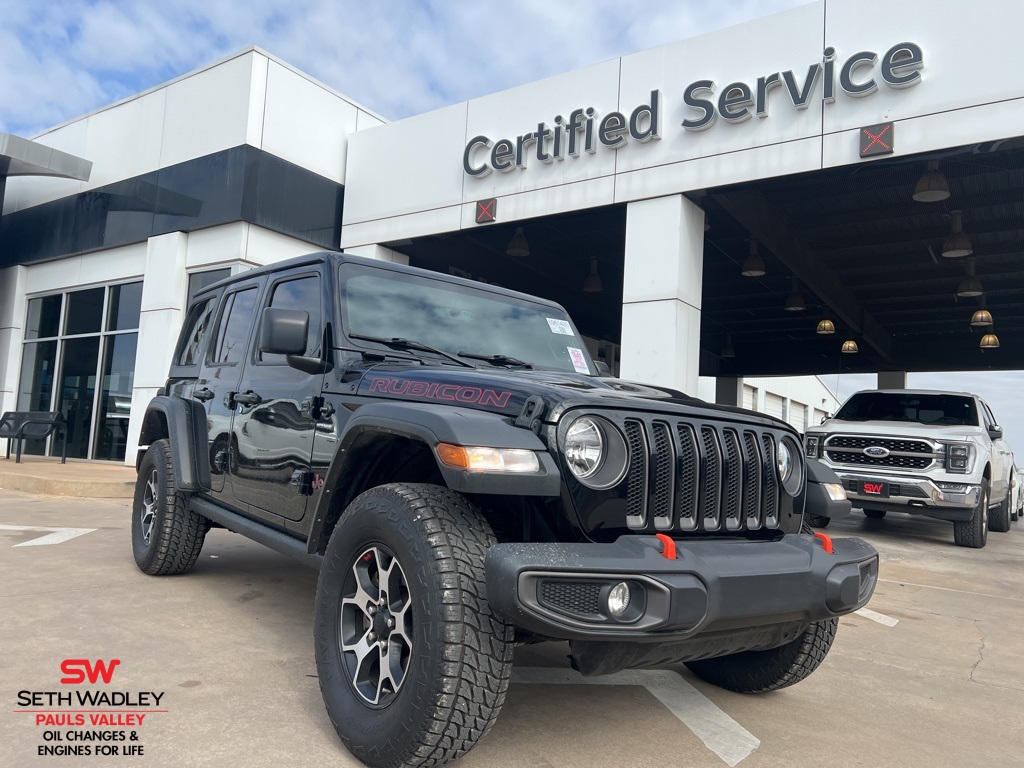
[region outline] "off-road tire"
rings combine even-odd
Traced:
[[[873,519],[883,519],[886,515],[886,510],[870,509],[863,509],[863,512],[866,517]]]
[[[982,548],[987,544],[988,521],[989,483],[988,478],[983,478],[981,485],[981,490],[978,503],[975,508],[972,518],[966,521],[954,521],[954,540],[956,545],[971,548]]]
[[[756,651],[747,651],[720,657],[689,662],[685,664],[692,672],[705,681],[726,689],[743,693],[760,693],[781,689],[804,680],[822,663],[832,645],[838,625],[838,619],[827,619],[810,624],[798,638],[778,648]]]
[[[988,530],[996,532],[1008,532],[1010,529],[1011,518],[1010,503],[1010,495],[1009,491],[1003,501],[997,506],[989,510],[988,525]]]
[[[354,500],[343,513],[328,543],[317,586],[314,634],[318,675],[325,706],[339,736],[354,756],[372,768],[440,765],[464,755],[489,731],[504,701],[510,679],[514,636],[513,627],[492,613],[486,600],[484,559],[495,538],[486,520],[463,496],[440,486],[424,484],[391,484],[370,489]],[[361,632],[367,648],[375,625],[367,612],[366,624],[353,626],[353,616],[360,620],[361,590],[369,552],[373,560],[385,559],[386,570],[376,569],[391,584],[396,570],[408,585],[398,620],[402,624],[403,664],[398,690],[378,672],[375,705],[366,696],[367,686],[360,659],[357,681],[351,671],[358,654],[353,652],[353,639]],[[386,594],[377,588],[386,605],[393,601],[394,588],[388,585]],[[388,645],[388,668],[393,664],[393,646]]]
[[[132,540],[134,557],[138,568],[149,575],[173,575],[185,573],[193,567],[200,554],[209,525],[208,520],[188,509],[188,495],[175,488],[172,456],[168,440],[160,439],[151,444],[140,464],[134,497],[132,516]]]

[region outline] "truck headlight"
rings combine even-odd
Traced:
[[[796,496],[799,492],[803,478],[802,463],[799,449],[795,442],[789,437],[785,437],[778,442],[776,453],[776,463],[780,481],[787,493],[792,496]]]
[[[570,471],[582,484],[594,489],[605,489],[616,485],[625,475],[628,465],[628,453],[624,438],[613,425],[597,417],[582,416],[571,423],[565,433],[563,453]]]
[[[946,470],[951,473],[964,474],[968,473],[970,468],[972,450],[970,443],[948,443],[945,445],[946,451]]]
[[[805,454],[807,458],[817,458],[819,450],[819,437],[816,435],[807,435],[805,441]]]

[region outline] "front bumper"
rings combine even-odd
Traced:
[[[878,578],[878,554],[868,543],[856,538],[833,539],[834,552],[828,554],[817,537],[791,533],[771,542],[734,539],[677,540],[675,560],[662,555],[663,543],[654,536],[626,535],[609,544],[515,543],[492,545],[486,559],[487,592],[491,608],[521,628],[546,637],[579,640],[663,641],[688,639],[703,634],[820,620],[847,614],[868,604]],[[606,609],[608,590],[620,581],[630,585],[630,607],[620,621],[611,617]]]
[[[833,468],[847,492],[848,497],[854,505],[893,511],[911,512],[949,520],[970,520],[978,503],[981,491],[980,486],[963,480],[952,480],[942,484],[960,486],[955,490],[941,488],[930,477],[877,473],[852,472]],[[890,488],[890,495],[885,498],[857,492],[864,481],[883,482]]]

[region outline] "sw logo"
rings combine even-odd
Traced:
[[[67,676],[60,679],[61,683],[67,685],[78,685],[84,683],[87,678],[90,684],[95,684],[101,677],[104,684],[110,684],[115,668],[122,662],[116,658],[107,662],[100,660],[93,661],[85,659],[66,659],[61,662],[60,669]]]
[[[864,493],[871,494],[881,494],[884,489],[884,484],[863,483]]]

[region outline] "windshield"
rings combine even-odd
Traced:
[[[849,421],[894,421],[971,426],[978,426],[977,412],[973,398],[955,395],[937,394],[911,394],[872,392],[857,393],[840,409],[834,418]]]
[[[438,348],[452,354],[465,353],[471,358],[498,356],[508,358],[510,365],[524,363],[534,368],[593,374],[595,370],[585,346],[564,310],[509,296],[433,279],[352,264],[343,264],[341,271],[342,308],[346,334],[405,339]]]

